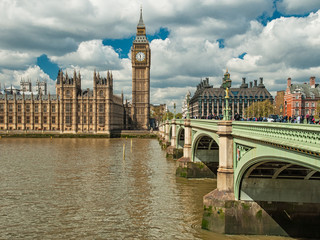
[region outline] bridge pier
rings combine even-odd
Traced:
[[[183,154],[181,149],[178,149],[176,144],[177,144],[176,132],[177,128],[176,125],[176,121],[174,118],[171,123],[172,128],[171,133],[172,133],[171,138],[171,144],[167,149],[167,157],[172,157],[173,159],[177,159],[181,157],[182,155]]]

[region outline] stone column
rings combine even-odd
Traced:
[[[165,127],[165,142],[166,144],[170,144],[169,139],[169,131],[170,129],[169,120],[166,120]]]
[[[228,192],[233,194],[233,172],[234,174],[233,165],[233,138],[231,134],[232,132],[232,121],[223,121],[218,123],[218,127],[219,143],[219,166],[217,176],[217,188],[219,191]]]
[[[172,121],[172,131],[171,142],[171,146],[174,148],[176,148],[176,121],[174,118]]]
[[[188,159],[188,161],[191,161],[191,151],[192,135],[190,119],[185,119],[185,137],[183,153],[183,157],[184,159]]]

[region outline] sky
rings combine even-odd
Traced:
[[[104,77],[108,70],[112,71],[114,79],[114,94],[123,94],[130,102],[132,90],[132,78],[130,49],[136,32],[141,6],[151,49],[151,103],[155,104],[166,103],[171,111],[175,102],[177,105],[177,112],[181,111],[181,106],[187,92],[195,93],[197,84],[207,76],[214,87],[220,87],[223,75],[227,68],[231,76],[233,88],[241,85],[242,77],[246,77],[248,82],[263,77],[265,85],[274,97],[277,91],[286,89],[286,79],[292,77],[292,83],[300,83],[309,82],[310,76],[316,76],[316,82],[320,83],[320,1],[316,0],[190,0],[163,0],[159,1],[149,0],[45,0],[0,0],[0,78],[1,88],[13,85],[18,87],[21,79],[30,80],[35,84],[36,80],[47,80],[50,94],[55,94],[55,82],[59,68],[71,74],[75,70],[81,72],[83,89],[93,87],[93,72],[95,68]]]

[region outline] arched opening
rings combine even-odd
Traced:
[[[179,129],[177,139],[177,143],[178,149],[180,149],[184,147],[185,137],[185,132],[184,128],[180,128],[182,129]]]
[[[205,135],[202,135],[197,141],[194,150],[194,161],[197,162],[201,162],[205,164],[212,172],[215,176],[217,174],[217,170],[219,165],[219,146],[213,138],[209,136]]]
[[[242,200],[267,201],[284,202],[316,203],[320,203],[320,172],[317,170],[283,161],[263,161],[250,166],[246,171],[241,182],[239,194],[240,194],[239,199]]]

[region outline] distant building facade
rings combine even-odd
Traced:
[[[275,98],[275,106],[276,112],[274,113],[281,116],[285,116],[284,111],[284,97],[285,91],[283,90],[279,91],[277,91]]]
[[[188,107],[188,103],[187,102],[189,97],[189,101],[191,98],[191,94],[189,90],[186,95],[182,104],[182,118],[186,118],[187,116]]]
[[[222,84],[220,88],[213,88],[213,86],[209,85],[209,79],[207,78],[203,80],[198,84],[197,89],[190,101],[190,117],[205,118],[212,115],[215,116],[221,116],[224,114],[225,104],[225,90],[222,86],[227,83],[231,86],[232,82],[230,78],[230,74],[227,69],[222,80]],[[248,85],[245,78],[242,78],[242,85],[238,88],[230,88],[229,93],[229,105],[233,117],[237,113],[244,118],[245,114],[245,110],[252,104],[258,101],[263,101],[268,99],[273,102],[273,97],[265,87],[263,83],[263,78],[260,78],[259,85],[257,80],[255,80]]]
[[[35,95],[31,92],[30,95],[25,94],[24,89],[25,84],[21,85],[20,93],[8,93],[0,94],[0,130],[46,130],[75,133],[78,132],[109,133],[114,130],[124,129],[127,128],[128,118],[126,114],[127,109],[123,102],[123,97],[117,96],[113,94],[113,79],[112,74],[108,72],[107,77],[103,78],[94,72],[93,81],[93,90],[81,90],[81,77],[79,72],[78,76],[75,71],[73,77],[69,77],[67,73],[65,74],[60,70],[56,82],[56,95],[46,95],[41,93],[46,93],[46,88],[39,90],[39,94]]]
[[[317,103],[320,99],[320,88],[319,84],[316,84],[316,79],[313,75],[308,82],[310,83],[298,84],[292,84],[291,78],[287,78],[287,86],[284,97],[284,114],[290,117],[302,115],[306,116],[307,115],[316,115]]]
[[[66,73],[59,71],[56,82],[56,94],[47,94],[47,81],[36,81],[36,91],[32,92],[32,85],[31,80],[20,80],[20,90],[13,87],[7,88],[0,92],[0,130],[32,130],[59,131],[62,133],[76,133],[80,132],[101,133],[110,133],[114,131],[125,129],[148,129],[150,126],[150,75],[151,53],[148,41],[146,37],[146,30],[142,18],[142,11],[141,9],[139,22],[137,26],[137,35],[135,39],[131,50],[132,60],[132,103],[123,103],[123,95],[118,96],[113,93],[113,78],[112,73],[108,71],[106,77],[102,77],[95,71],[93,75],[93,90],[87,89],[81,89],[81,75],[75,71],[71,77]]]

